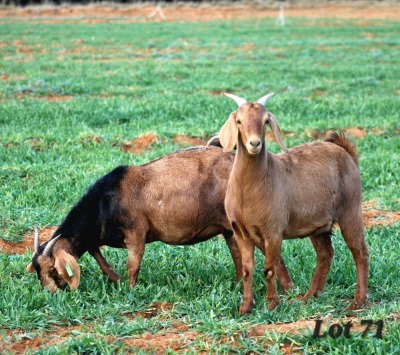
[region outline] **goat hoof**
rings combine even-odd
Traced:
[[[252,312],[252,305],[246,305],[242,304],[239,309],[239,316],[244,316],[242,315],[248,314]]]
[[[305,303],[312,297],[318,297],[318,292],[308,292],[302,296],[299,296],[299,300],[304,302]]]
[[[366,303],[365,301],[363,302],[353,301],[347,309],[348,310],[357,310],[363,307]]]
[[[288,291],[293,288],[294,284],[295,283],[291,282],[286,284],[281,285],[283,294],[287,294]]]
[[[121,278],[121,277],[118,273],[114,273],[114,274],[109,276],[109,281],[113,283],[114,284],[116,284]]]
[[[267,305],[268,305],[267,307],[269,311],[271,311],[275,310],[278,306],[280,302],[278,301],[280,300],[268,300]]]

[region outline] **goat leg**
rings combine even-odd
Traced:
[[[235,237],[232,232],[228,231],[224,233],[223,234],[223,235],[227,244],[234,263],[235,268],[236,272],[236,281],[238,282],[241,280],[242,276],[242,267],[241,256],[237,241]]]
[[[303,302],[307,300],[311,297],[317,297],[324,289],[328,273],[329,273],[332,259],[334,255],[334,251],[332,247],[331,238],[330,232],[325,234],[310,236],[310,240],[316,252],[317,258],[317,262],[314,276],[311,283],[308,291],[302,298]]]
[[[265,255],[264,274],[266,279],[267,285],[267,300],[268,310],[272,311],[280,304],[277,291],[276,280],[275,278],[276,274],[277,266],[280,261],[281,250],[282,240],[281,236],[277,236],[265,241]]]
[[[101,253],[99,248],[97,248],[97,249],[89,251],[89,252],[94,258],[98,264],[103,274],[107,275],[108,279],[113,283],[116,284],[119,279],[120,279],[120,275],[114,271],[114,270],[107,262],[104,257]]]
[[[367,245],[365,241],[361,212],[356,211],[345,216],[349,219],[346,221],[339,221],[339,226],[344,239],[352,254],[356,265],[357,277],[357,283],[355,296],[353,301],[349,308],[351,310],[358,309],[365,305],[367,300],[368,282],[368,275],[369,265],[368,261],[369,253]]]
[[[136,285],[140,268],[141,262],[144,254],[145,246],[145,240],[141,240],[141,238],[137,238],[138,234],[130,232],[126,233],[125,243],[127,247],[128,251],[128,259],[127,263],[129,284],[133,287]]]
[[[288,289],[292,288],[294,284],[286,267],[283,259],[281,255],[280,254],[276,268],[276,274],[281,287],[284,294],[287,293]]]
[[[243,315],[251,312],[254,304],[253,287],[254,260],[254,251],[255,247],[251,239],[241,236],[237,235],[237,241],[239,248],[242,260],[243,286],[244,287],[242,303],[239,310],[239,315]]]

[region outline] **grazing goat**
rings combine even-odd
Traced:
[[[27,267],[28,272],[36,271],[42,286],[55,292],[68,286],[73,289],[78,287],[80,280],[80,270],[77,260],[87,251],[95,258],[103,273],[107,275],[110,281],[115,282],[121,278],[107,262],[98,248],[103,245],[128,249],[128,272],[129,282],[133,287],[136,283],[146,243],[158,241],[174,245],[192,244],[206,240],[218,234],[222,233],[227,243],[235,265],[237,281],[241,278],[241,258],[224,207],[224,201],[228,179],[235,155],[222,153],[222,149],[214,147],[197,147],[176,152],[141,166],[122,166],[115,169],[97,181],[72,209],[49,241],[39,245],[39,238],[37,230],[35,232],[33,261]],[[281,259],[278,270],[283,288],[292,282]]]
[[[350,308],[356,309],[365,304],[367,296],[368,266],[368,249],[365,242],[361,209],[361,181],[355,148],[344,136],[340,136],[334,132],[329,132],[324,142],[315,142],[298,146],[288,150],[281,139],[276,118],[264,108],[265,103],[273,94],[266,95],[254,103],[248,103],[243,99],[234,95],[226,94],[238,103],[239,109],[232,113],[220,131],[220,140],[225,152],[229,152],[237,145],[237,150],[232,170],[229,178],[225,202],[225,209],[235,234],[242,258],[244,293],[239,312],[242,315],[251,312],[253,304],[252,282],[254,267],[254,246],[264,250],[265,259],[264,272],[267,283],[267,295],[268,309],[272,311],[279,303],[275,281],[276,267],[280,257],[282,240],[309,236],[317,255],[316,271],[308,291],[302,298],[305,300],[323,291],[334,253],[331,243],[331,234],[334,223],[338,223],[343,237],[353,256],[357,271],[357,284],[355,297]],[[268,123],[271,128],[275,139],[285,152],[275,155],[266,151],[265,130]]]

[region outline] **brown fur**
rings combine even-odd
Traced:
[[[326,136],[325,141],[326,142],[334,143],[335,144],[342,147],[344,149],[348,152],[353,159],[356,164],[358,165],[358,154],[356,150],[354,145],[347,139],[341,131],[340,136],[337,132],[333,131],[329,131]]]
[[[230,116],[220,132],[222,146],[228,141],[230,147],[237,143],[237,151],[232,171],[229,179],[225,203],[226,211],[236,235],[242,258],[244,285],[244,293],[240,314],[250,313],[253,304],[252,277],[254,269],[254,246],[264,249],[266,258],[264,268],[268,288],[267,297],[269,309],[275,308],[279,302],[276,289],[275,276],[280,257],[282,240],[309,236],[317,254],[317,268],[309,289],[303,299],[318,295],[323,290],[333,255],[330,236],[334,224],[338,223],[344,238],[352,253],[357,266],[357,288],[352,308],[358,308],[366,302],[368,270],[368,251],[364,238],[361,210],[361,183],[355,149],[345,137],[330,132],[327,142],[317,142],[301,145],[290,149],[288,153],[274,155],[267,152],[265,137],[266,110],[254,110],[253,104],[246,103]],[[261,145],[256,147],[250,143],[260,139]],[[273,131],[274,135],[280,135],[277,124]],[[228,136],[236,131],[235,136]]]

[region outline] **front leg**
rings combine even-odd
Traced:
[[[145,237],[141,238],[134,233],[127,233],[127,237],[125,239],[125,243],[127,247],[128,251],[128,259],[127,263],[128,275],[129,284],[133,287],[136,285],[140,268],[141,262],[144,254],[145,244]]]
[[[113,283],[116,284],[119,279],[120,279],[120,275],[114,271],[114,269],[110,266],[101,253],[99,248],[95,248],[97,249],[91,250],[89,252],[94,258],[98,264],[103,274],[107,275],[108,279]]]
[[[243,315],[251,312],[254,304],[253,287],[254,260],[254,252],[255,246],[251,239],[244,237],[242,233],[236,227],[235,229],[236,239],[240,252],[242,264],[243,282],[243,287],[244,287],[242,303],[239,310],[239,315]]]
[[[276,275],[277,267],[280,262],[282,239],[278,236],[274,236],[274,237],[265,241],[265,255],[264,274],[266,279],[267,285],[267,298],[268,310],[272,311],[278,306],[279,302],[277,291],[275,276]]]

